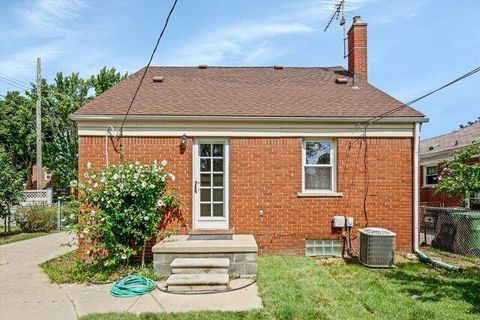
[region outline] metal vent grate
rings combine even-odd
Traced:
[[[333,240],[327,239],[323,240],[306,240],[306,256],[327,256],[342,257],[342,240]]]

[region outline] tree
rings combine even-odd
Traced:
[[[32,170],[36,157],[36,153],[35,114],[35,102],[29,97],[22,96],[19,91],[7,92],[4,100],[0,101],[0,144],[13,161],[16,171],[21,172],[23,177],[26,178],[27,185],[30,186],[32,181]]]
[[[104,66],[97,75],[92,75],[89,81],[91,86],[95,92],[95,96],[99,95],[106,91],[113,86],[123,80],[128,76],[128,73],[123,74],[123,75],[119,72],[113,67],[107,70],[107,66]]]
[[[22,189],[23,183],[23,176],[16,170],[12,160],[5,150],[3,146],[0,146],[0,217],[6,220],[4,226],[6,232],[7,225],[10,230],[10,218],[9,220],[11,206],[19,204],[19,203],[23,197]],[[8,223],[6,222],[8,217]]]
[[[437,187],[437,192],[440,192],[448,194],[452,196],[462,196],[467,201],[475,193],[480,192],[480,163],[472,163],[470,160],[474,157],[480,155],[480,143],[474,143],[473,145],[466,149],[455,152],[452,160],[447,160],[441,163],[442,170]]]
[[[59,178],[57,182],[59,186],[64,187],[68,186],[69,182],[77,178],[78,133],[76,123],[68,117],[80,108],[85,102],[89,100],[88,94],[89,86],[87,81],[79,77],[79,73],[73,73],[69,76],[65,76],[59,71],[54,80],[54,84],[48,86],[44,88],[45,96],[43,105],[45,106],[42,116],[44,120],[43,128],[45,165]]]

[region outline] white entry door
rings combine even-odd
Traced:
[[[193,147],[193,160],[194,170],[193,193],[193,215],[194,213],[193,226],[194,229],[229,229],[229,212],[228,208],[229,190],[229,145],[227,139],[195,139]]]

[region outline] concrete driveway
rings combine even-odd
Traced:
[[[146,312],[165,312],[169,313],[208,310],[239,311],[262,308],[262,302],[258,292],[258,286],[254,284],[242,289],[230,292],[205,295],[174,295],[155,290],[148,294],[139,297],[123,299],[112,297],[109,292],[112,284],[102,285],[65,284],[60,285],[51,283],[37,264],[73,250],[73,248],[60,245],[72,239],[65,233],[58,233],[50,235],[0,246],[0,320],[12,319],[17,320],[31,319],[40,320],[44,319],[55,320],[59,319],[66,320],[74,319],[90,313],[119,312],[141,313]],[[251,280],[239,279],[234,281],[236,286],[240,287]]]
[[[78,319],[74,306],[65,292],[56,284],[52,284],[37,264],[73,250],[73,248],[60,245],[67,242],[72,238],[67,234],[62,232],[0,246],[0,319],[4,320],[11,319],[19,320],[28,319]]]

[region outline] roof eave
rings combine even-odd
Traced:
[[[370,117],[283,117],[247,116],[204,116],[194,115],[190,116],[166,115],[129,115],[127,120],[142,121],[176,120],[207,121],[264,121],[287,122],[337,122],[360,123],[372,118]],[[123,115],[81,115],[73,114],[69,117],[75,121],[110,121],[123,120],[125,116]],[[429,121],[429,118],[422,116],[408,116],[404,117],[389,117],[383,118],[375,122],[384,123],[425,123]]]

